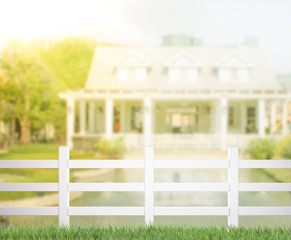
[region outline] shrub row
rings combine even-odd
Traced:
[[[120,137],[116,139],[102,139],[98,141],[95,145],[95,147],[96,147],[100,157],[106,158],[109,159],[118,159],[122,158],[125,152],[126,148],[124,137]]]
[[[271,159],[276,155],[284,158],[291,159],[291,137],[287,137],[285,138],[280,140],[276,142],[274,139],[270,139],[256,138],[251,140],[248,145],[245,151],[245,153],[249,158],[254,159]]]

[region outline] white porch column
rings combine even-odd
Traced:
[[[221,110],[220,107],[220,100],[218,99],[216,100],[215,101],[215,134],[220,134],[220,124],[221,126],[220,121],[221,120],[220,117]]]
[[[270,134],[274,134],[276,130],[276,101],[272,100],[271,102],[270,111]]]
[[[215,134],[217,129],[216,116],[217,112],[216,114],[217,110],[216,105],[216,101],[214,101],[216,100],[212,101],[210,106],[211,106],[211,131],[212,134]]]
[[[89,131],[90,133],[94,133],[95,131],[95,102],[91,101],[89,104]]]
[[[120,111],[120,132],[125,132],[126,128],[126,102],[124,101],[121,102]]]
[[[80,100],[80,132],[81,134],[85,134],[86,132],[86,101],[84,100]]]
[[[246,130],[246,109],[245,102],[241,101],[241,106],[240,104],[241,108],[241,133],[244,134],[245,134]]]
[[[108,99],[110,98],[106,99],[105,107],[106,109],[105,126],[106,138],[111,138],[113,134],[113,99]]]
[[[222,97],[220,100],[220,108],[221,118],[220,122],[221,146],[221,150],[223,150],[227,149],[227,128],[228,110],[228,99],[226,97]]]
[[[259,99],[258,102],[258,132],[260,137],[264,137],[265,135],[265,100],[263,99]]]
[[[287,120],[288,114],[288,102],[287,100],[283,100],[282,103],[282,135],[284,135],[288,134],[288,124]]]
[[[75,102],[73,98],[68,98],[67,101],[67,145],[71,150],[73,147],[73,135],[75,131]]]
[[[152,101],[149,97],[145,97],[144,100],[143,105],[144,103],[144,109],[143,114],[144,120],[144,124],[143,128],[144,132],[145,146],[149,146],[151,145],[152,129]]]

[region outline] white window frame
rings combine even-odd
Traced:
[[[121,67],[117,69],[117,78],[119,82],[125,82],[129,80],[129,70],[127,68]]]
[[[170,68],[168,71],[169,77],[169,81],[174,83],[175,82],[179,82],[180,79],[180,75],[179,68]]]

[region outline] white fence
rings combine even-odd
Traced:
[[[238,147],[228,147],[228,160],[154,160],[153,147],[145,147],[145,160],[69,160],[69,147],[59,147],[59,160],[0,160],[0,168],[59,168],[59,183],[0,183],[0,191],[59,191],[59,207],[0,207],[0,215],[54,215],[59,216],[59,226],[69,226],[69,216],[107,215],[144,216],[146,224],[150,224],[154,222],[154,216],[166,216],[170,215],[181,216],[197,215],[202,216],[228,216],[228,225],[238,227],[238,216],[253,215],[291,215],[291,207],[239,207],[239,191],[291,191],[291,183],[239,183],[238,176],[239,168],[291,168],[291,160],[239,160],[238,155]],[[145,207],[69,207],[69,191],[144,191],[145,197]],[[154,207],[154,193],[158,191],[223,191],[228,192],[228,206],[222,207]],[[145,172],[145,179],[144,183],[69,183],[69,168],[144,168]],[[154,168],[228,168],[228,183],[154,183]]]

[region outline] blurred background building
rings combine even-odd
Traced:
[[[243,148],[250,139],[257,136],[264,137],[279,137],[290,133],[291,113],[291,104],[290,85],[286,79],[290,75],[276,76],[265,52],[259,48],[257,40],[251,37],[246,38],[242,44],[206,46],[201,39],[185,35],[164,35],[162,46],[97,46],[85,88],[79,91],[70,91],[60,94],[61,98],[66,99],[67,103],[67,142],[70,147],[80,149],[91,149],[97,140],[102,137],[109,138],[124,136],[127,148],[142,148],[146,145],[152,145],[158,148],[203,148],[226,149],[227,145],[237,145]]]

